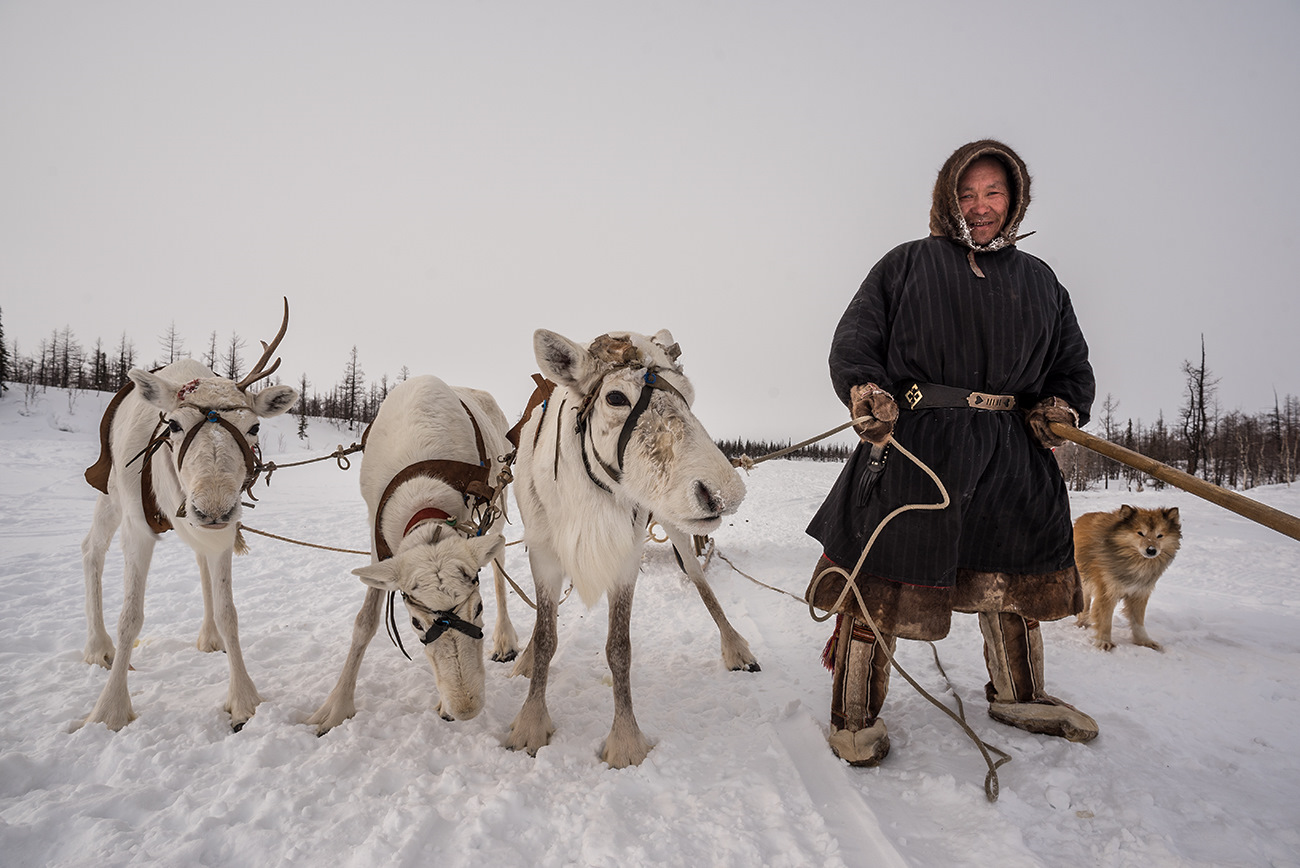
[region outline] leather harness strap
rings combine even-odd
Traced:
[[[529,420],[533,411],[538,405],[542,405],[543,419],[549,399],[556,386],[554,382],[544,378],[540,373],[533,373],[532,378],[536,386],[528,401],[523,414],[516,424],[506,435],[507,440],[517,449],[519,445],[519,440],[523,427]],[[541,428],[540,419],[534,440],[534,447]]]
[[[422,477],[440,480],[461,493],[467,502],[472,498],[476,505],[490,502],[496,493],[489,482],[490,469],[486,447],[479,425],[469,407],[462,401],[462,405],[473,427],[480,461],[478,465],[446,459],[432,459],[413,463],[395,475],[384,490],[377,508],[373,529],[375,553],[380,561],[393,557],[393,552],[382,532],[383,514],[392,495],[404,483]],[[407,525],[403,535],[410,532],[421,521],[436,518],[446,521],[452,517],[440,509],[429,507],[417,512]]]

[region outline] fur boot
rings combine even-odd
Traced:
[[[888,689],[890,665],[883,647],[888,646],[892,654],[895,637],[883,635],[878,637],[865,625],[842,613],[838,618],[833,648],[833,681],[830,746],[835,755],[855,766],[876,766],[887,754],[890,746],[886,726],[878,717]]]
[[[991,680],[986,687],[990,718],[1032,732],[1062,737],[1075,742],[1091,741],[1098,733],[1097,724],[1092,718],[1059,699],[1045,693],[1043,685],[1044,664],[1041,632],[1038,622],[1026,619],[1019,614],[1004,612],[1000,613],[979,613],[979,621],[984,640],[986,662]]]

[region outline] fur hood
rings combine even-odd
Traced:
[[[992,252],[1015,244],[1020,225],[1030,202],[1030,189],[1031,179],[1024,161],[1008,146],[995,140],[987,139],[966,144],[956,150],[945,162],[938,175],[934,188],[929,222],[931,235],[947,238],[973,251]],[[999,234],[987,244],[977,246],[972,241],[969,228],[962,216],[957,197],[957,184],[962,174],[975,160],[986,156],[995,157],[1004,164],[1011,188],[1012,204],[1005,223]]]

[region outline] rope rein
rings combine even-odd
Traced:
[[[841,609],[851,593],[855,596],[861,613],[876,636],[882,635],[857,586],[856,579],[871,549],[884,529],[894,518],[908,511],[943,510],[951,504],[948,491],[934,471],[891,436],[885,442],[911,461],[930,478],[940,492],[941,500],[935,503],[901,505],[885,516],[872,533],[851,573],[836,565],[826,568],[813,579],[807,603],[810,615],[815,621],[824,622]],[[960,697],[957,698],[959,712],[954,712],[924,689],[898,662],[886,643],[879,643],[892,667],[924,698],[956,722],[980,751],[988,769],[984,783],[986,797],[991,802],[997,801],[1000,790],[997,769],[1011,759],[1010,755],[983,742],[966,721]],[[845,587],[826,616],[819,616],[810,601],[816,597],[816,589],[824,577],[833,572],[845,577]],[[955,697],[956,692],[940,665],[940,670]],[[1002,758],[995,763],[989,754],[990,748]],[[849,425],[870,420],[870,416],[850,421]],[[934,644],[930,642],[937,664],[939,654]]]
[[[884,517],[871,534],[852,572],[833,564],[814,577],[810,597],[815,597],[815,589],[827,574],[837,573],[845,577],[845,587],[826,616],[819,615],[810,600],[761,581],[739,569],[732,561],[716,549],[716,544],[711,540],[705,563],[715,554],[742,576],[756,585],[805,603],[813,620],[823,623],[844,605],[851,593],[856,597],[859,609],[873,632],[882,635],[855,582],[869,552],[884,529],[894,518],[908,511],[946,509],[951,502],[947,489],[934,471],[891,436],[886,442],[912,462],[933,481],[941,496],[940,502],[902,505]],[[978,749],[988,768],[984,782],[985,795],[990,802],[997,801],[1000,791],[997,769],[1013,759],[1008,753],[981,740],[966,720],[963,703],[940,661],[936,644],[928,641],[934,656],[935,664],[958,705],[956,713],[928,692],[901,666],[888,646],[881,643],[890,665],[925,699],[957,723]],[[860,417],[813,437],[755,459],[745,454],[731,461],[732,465],[748,472],[761,463],[782,457],[840,432],[858,423],[871,421],[871,417]],[[343,471],[351,468],[346,456],[363,451],[363,445],[354,443],[346,448],[341,445],[329,455],[286,464],[271,462],[258,466],[258,471],[266,470],[265,482],[269,485],[272,474],[277,468],[298,466],[333,459]],[[512,478],[510,469],[516,454],[512,453],[502,459],[501,482],[480,521],[486,517],[489,525],[504,512],[496,505]],[[354,555],[367,555],[371,552],[313,544],[251,528],[241,524],[240,528],[251,533],[305,547]],[[529,607],[536,609],[536,605],[505,570],[499,559],[495,564],[510,585]],[[656,536],[652,526],[648,531],[649,540],[659,542],[667,541]],[[571,584],[559,602],[564,603],[572,589]],[[994,762],[989,751],[996,753],[1001,758]],[[506,544],[514,545],[523,541],[517,540]]]

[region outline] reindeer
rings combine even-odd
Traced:
[[[504,414],[489,393],[467,388],[452,388],[433,375],[410,378],[389,393],[365,436],[360,485],[368,510],[372,541],[372,565],[352,571],[368,586],[362,607],[356,616],[350,648],[339,679],[323,705],[307,720],[321,735],[355,714],[354,695],[362,658],[379,625],[385,595],[400,594],[434,672],[439,697],[438,712],[445,720],[473,718],[482,709],[484,688],[482,613],[478,571],[491,561],[495,573],[498,610],[493,660],[515,659],[517,639],[507,614],[503,577],[497,561],[505,547],[501,531],[493,527],[505,495],[490,486],[500,478],[506,448]]]
[[[280,384],[249,394],[250,385],[273,374],[281,359],[266,367],[288,328],[288,303],[286,298],[281,329],[250,373],[237,383],[218,376],[193,359],[181,359],[153,373],[135,368],[128,373],[130,381],[112,400],[101,422],[102,451],[99,461],[85,472],[87,481],[100,490],[90,530],[82,544],[88,630],[84,661],[110,668],[109,678],[85,723],[102,723],[116,732],[135,718],[126,681],[132,650],[143,623],[145,586],[153,551],[161,534],[171,529],[195,551],[205,608],[197,644],[200,651],[226,651],[231,676],[225,707],[237,732],[254,713],[260,698],[243,662],[232,592],[232,553],[243,544],[238,531],[242,495],[255,481],[258,420],[283,414],[297,402],[298,391]],[[125,592],[115,646],[104,625],[102,578],[107,549],[119,527],[122,535]]]
[[[641,763],[650,748],[634,717],[630,684],[630,620],[633,595],[650,515],[668,530],[684,561],[694,562],[687,538],[716,530],[723,516],[735,513],[745,494],[743,482],[689,409],[695,392],[676,361],[681,350],[666,329],[649,338],[629,331],[603,335],[585,347],[553,332],[538,329],[534,335],[534,352],[545,376],[557,385],[540,412],[529,418],[519,433],[516,492],[536,590],[536,623],[530,643],[514,672],[531,676],[529,692],[504,744],[533,754],[548,742],[554,730],[546,705],[547,671],[556,646],[556,607],[562,582],[566,574],[588,607],[605,594],[610,599],[606,654],[613,678],[614,720],[600,757],[615,769]]]

